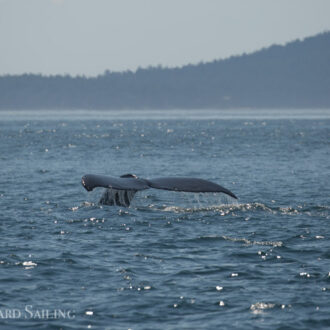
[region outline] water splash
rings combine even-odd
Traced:
[[[113,205],[119,206],[123,206],[127,207],[130,205],[131,201],[134,197],[136,191],[132,190],[119,190],[110,188],[105,190],[99,202],[101,204],[114,206]]]

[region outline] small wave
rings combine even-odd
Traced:
[[[95,206],[97,206],[97,203],[85,201],[83,202],[78,206],[74,206],[71,208],[69,209],[73,211],[74,211],[80,208]]]
[[[274,308],[275,306],[275,304],[270,303],[258,302],[256,303],[251,305],[250,308],[251,312],[254,314],[260,314],[264,313],[265,310]]]
[[[259,245],[266,246],[281,247],[283,246],[283,242],[281,241],[255,241],[249,240],[245,238],[239,238],[224,236],[221,237],[224,239],[230,241],[236,242],[240,242],[244,243],[248,245]]]
[[[220,216],[235,215],[254,212],[264,212],[269,214],[294,216],[303,214],[311,216],[315,215],[315,213],[322,217],[329,218],[329,206],[314,205],[302,206],[304,205],[282,207],[284,206],[276,206],[264,204],[259,202],[247,203],[238,203],[235,199],[234,203],[230,204],[223,203],[215,205],[210,205],[198,203],[196,206],[189,207],[174,205],[163,205],[151,204],[147,206],[145,205],[140,206],[134,203],[126,210],[121,209],[119,216],[120,215],[125,215],[130,214],[129,210],[135,210],[143,212],[151,212],[155,211],[176,213],[180,214],[187,213],[193,214],[194,213],[203,213],[211,212]],[[81,204],[70,207],[70,211],[75,212],[82,208],[91,208],[89,207],[103,208],[103,206],[93,202],[84,201]],[[250,215],[244,220],[248,220],[252,217]]]
[[[284,242],[280,241],[260,241],[250,240],[246,238],[241,238],[231,237],[223,235],[224,236],[213,235],[209,235],[207,236],[201,236],[194,238],[186,240],[188,242],[201,242],[205,241],[206,242],[219,241],[223,241],[223,240],[235,242],[243,243],[247,245],[258,245],[263,246],[282,247]]]
[[[214,235],[209,235],[205,236],[200,236],[193,238],[191,238],[184,241],[188,242],[206,242],[219,241],[223,241],[224,238],[222,236]]]
[[[218,212],[222,215],[226,215],[233,211],[237,211],[238,210],[242,211],[259,210],[257,209],[272,212],[272,209],[271,209],[265,205],[260,203],[242,204],[236,203],[238,204],[225,204],[205,206],[200,207],[202,206],[188,208],[176,206],[164,206],[161,210],[166,212],[183,213],[206,212],[210,211],[214,212]]]
[[[37,263],[35,263],[31,261],[26,261],[22,262],[22,264],[23,265],[25,269],[31,269],[37,266]]]
[[[82,208],[96,207],[100,207],[99,206],[97,203],[85,201],[80,204],[81,205],[77,205],[67,208],[71,211],[74,212]]]
[[[301,206],[294,207],[290,206],[286,207],[281,207],[267,206],[266,204],[255,202],[256,203],[228,204],[224,204],[205,206],[188,207],[174,206],[164,206],[161,208],[156,208],[154,209],[167,212],[182,213],[209,212],[214,212],[218,213],[223,216],[224,216],[236,211],[243,212],[259,211],[274,214],[278,214],[294,216],[304,214],[312,216],[316,212],[321,216],[329,217],[328,213],[329,207],[325,206],[309,206],[305,207]]]
[[[63,146],[63,148],[76,148],[77,146],[73,144],[69,144],[71,143],[68,144]]]

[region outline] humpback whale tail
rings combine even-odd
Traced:
[[[97,187],[103,187],[107,189],[102,196],[100,200],[100,204],[124,206],[128,207],[137,191],[143,190],[151,188],[174,191],[202,193],[210,192],[215,193],[223,193],[237,199],[237,197],[229,190],[213,182],[198,178],[180,177],[163,177],[152,179],[147,179],[139,178],[132,174],[125,174],[118,178],[99,175],[86,174],[82,178],[82,186],[88,191],[90,191]]]

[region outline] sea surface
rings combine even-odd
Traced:
[[[170,111],[0,111],[0,329],[288,329],[330,329],[330,110],[240,110]],[[171,192],[152,189],[137,193],[130,208],[98,205],[103,189],[96,189],[89,193],[81,186],[81,177],[87,173],[115,176],[131,173],[144,178],[167,176],[191,176],[213,181],[232,191],[240,199],[236,202],[220,195]]]

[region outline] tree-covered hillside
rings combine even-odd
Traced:
[[[274,45],[251,54],[231,57],[227,59],[176,68],[153,67],[145,69],[139,69],[135,72],[107,72],[94,78],[62,76],[46,76],[31,74],[0,77],[0,109],[39,109],[78,108],[93,109],[150,108],[155,109],[178,108],[224,108],[259,107],[267,108],[282,107],[330,107],[330,31],[299,41],[295,41],[282,46]]]

